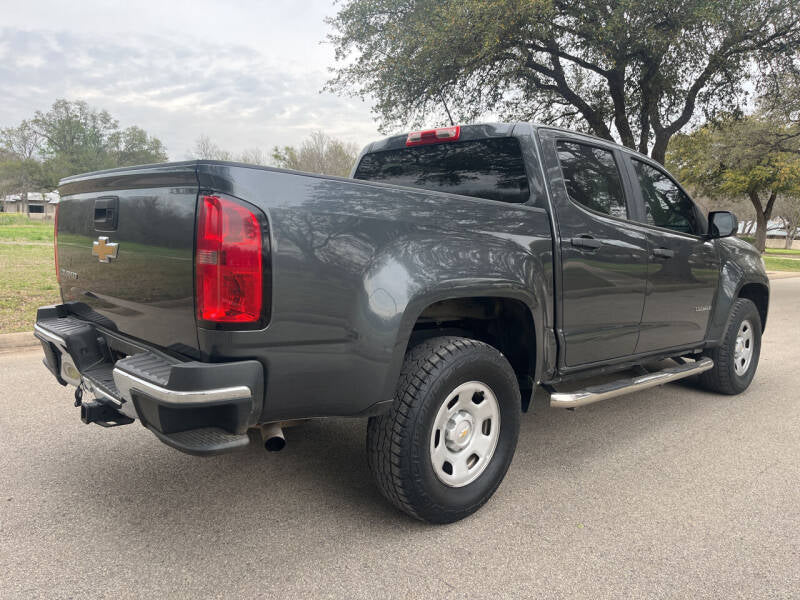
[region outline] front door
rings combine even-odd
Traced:
[[[637,196],[643,207],[648,245],[648,283],[637,353],[647,352],[699,343],[704,340],[719,277],[719,260],[715,243],[703,237],[707,226],[700,212],[689,197],[666,172],[653,163],[631,157],[629,165]]]
[[[555,152],[545,152],[559,232],[561,269],[559,333],[564,347],[562,366],[570,367],[612,359],[633,354],[637,342],[643,306],[647,272],[647,241],[640,225],[629,221],[628,197],[619,166],[622,157],[617,150],[600,142],[588,142],[556,132],[542,132],[542,142]]]

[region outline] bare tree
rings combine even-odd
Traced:
[[[256,165],[267,165],[269,161],[267,154],[261,148],[256,147],[252,148],[246,149],[238,156],[238,161],[244,163]]]
[[[206,160],[221,160],[228,161],[233,160],[232,154],[228,151],[223,149],[213,142],[209,136],[201,134],[196,141],[193,149],[190,154],[191,158]]]
[[[29,121],[23,120],[18,127],[0,129],[0,147],[13,154],[23,160],[32,159],[39,153],[41,146],[42,138],[33,127]]]
[[[258,147],[254,147],[246,149],[240,154],[236,154],[219,146],[208,135],[202,134],[196,140],[193,150],[189,153],[189,157],[194,159],[232,161],[257,165],[267,165],[269,161],[269,157],[265,151]]]
[[[778,217],[786,233],[785,248],[791,249],[794,240],[800,227],[800,197],[792,196],[787,196],[782,198],[777,208]]]
[[[333,138],[321,131],[314,131],[299,147],[285,146],[281,149],[276,146],[273,150],[272,156],[277,166],[294,170],[331,175],[344,176],[348,175],[355,161],[359,150],[357,145]]]

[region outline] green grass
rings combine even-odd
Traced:
[[[0,213],[0,241],[14,241],[37,242],[52,243],[53,239],[53,220],[45,220],[42,221],[30,219],[24,214]]]
[[[772,257],[773,256],[764,255],[764,260],[767,271],[789,271],[800,272],[800,260],[788,258]]]
[[[770,248],[766,248],[765,253],[768,255],[778,255],[795,256],[800,258],[800,250],[796,249],[784,249]]]
[[[0,244],[0,334],[13,332],[32,331],[37,308],[41,306],[61,302],[55,272],[53,250],[52,246],[20,243],[22,244]]]

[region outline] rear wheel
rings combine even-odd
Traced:
[[[397,507],[414,517],[433,523],[446,523],[459,520],[474,512],[488,500],[500,484],[510,464],[516,445],[519,430],[520,396],[515,374],[505,357],[493,347],[479,341],[456,337],[442,337],[428,340],[413,348],[406,357],[393,406],[389,413],[370,419],[367,438],[368,462],[381,492]]]
[[[735,301],[720,345],[707,353],[714,361],[714,367],[700,376],[700,381],[703,387],[715,392],[732,395],[743,392],[750,384],[755,374],[760,356],[761,340],[761,324],[759,312],[752,301],[740,298]]]

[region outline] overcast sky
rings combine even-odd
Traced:
[[[327,68],[334,64],[332,46],[322,43],[328,29],[322,20],[337,10],[331,1],[313,0],[288,1],[278,0],[215,2],[208,0],[49,1],[0,0],[0,127],[14,125],[37,110],[46,110],[56,98],[83,99],[95,107],[110,110],[123,127],[136,124],[163,140],[172,159],[185,159],[201,132],[209,135],[218,145],[235,152],[254,147],[269,149],[274,145],[297,144],[315,128],[361,145],[379,136],[369,105],[356,98],[341,97],[319,91],[328,77]]]

